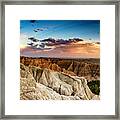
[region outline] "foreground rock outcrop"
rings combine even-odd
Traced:
[[[87,84],[87,80],[85,78],[76,76],[72,76],[64,73],[65,72],[59,72],[51,70],[46,68],[42,68],[33,66],[26,66],[22,64],[20,64],[20,99],[23,100],[88,100],[95,99],[95,100],[99,99],[99,96],[92,93]]]

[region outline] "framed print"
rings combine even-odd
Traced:
[[[6,119],[61,119],[110,119],[119,119],[119,60],[118,62],[119,54],[119,2],[117,1],[73,1],[69,0],[69,1],[18,1],[15,2],[11,1],[2,2],[1,23],[1,71],[1,118]]]

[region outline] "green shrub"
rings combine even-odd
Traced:
[[[87,83],[90,89],[94,94],[99,95],[100,91],[100,81],[98,80],[94,81],[91,81]]]

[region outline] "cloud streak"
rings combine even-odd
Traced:
[[[29,37],[31,38],[28,38],[28,43],[26,44],[30,47],[36,49],[34,48],[41,50],[50,50],[54,48],[55,48],[55,46],[63,45],[67,45],[71,43],[76,43],[80,41],[84,41],[82,39],[76,38],[71,39],[67,40],[59,39],[56,40],[52,38],[45,39],[43,40],[39,40],[33,37]]]
[[[81,42],[67,44],[63,45],[62,44],[58,45],[54,45],[50,47],[52,48],[48,49],[37,49],[32,47],[28,47],[21,50],[21,56],[24,55],[22,56],[35,57],[44,57],[59,58],[99,58],[100,56],[100,44],[94,43],[90,42],[92,43],[83,42],[85,41],[79,41]]]
[[[44,28],[37,28],[32,31],[37,32],[41,32],[49,29],[46,27]]]

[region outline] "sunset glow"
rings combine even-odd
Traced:
[[[99,58],[100,56],[100,36],[99,31],[100,33],[100,21],[98,20],[32,20],[21,20],[20,23],[21,28],[20,29],[21,33],[20,34],[20,54],[21,56],[34,57],[49,57],[58,58],[56,57],[63,58]]]

